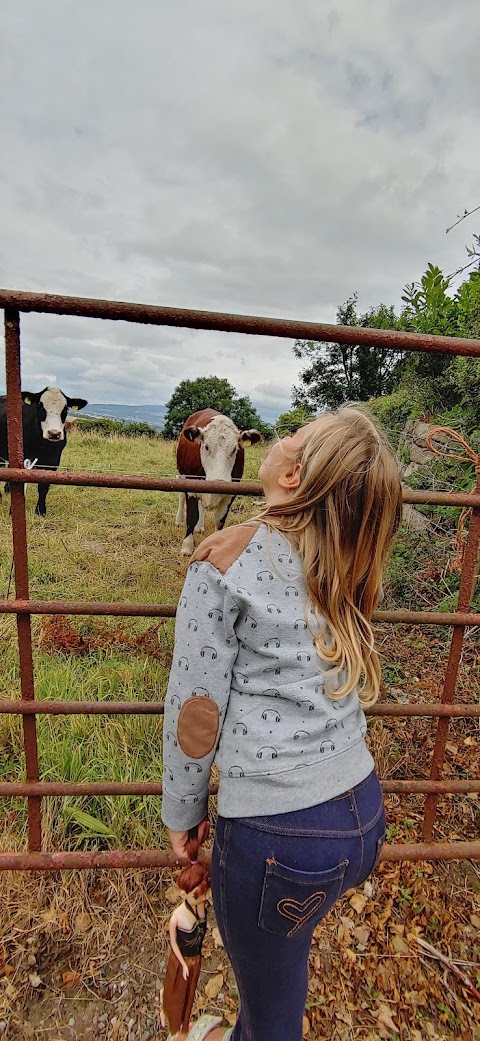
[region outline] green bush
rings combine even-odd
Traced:
[[[280,437],[293,435],[298,429],[316,418],[315,412],[305,406],[299,406],[289,411],[281,414],[278,419],[276,425],[276,431]]]
[[[480,427],[480,359],[458,356],[450,363],[446,373],[445,380],[452,405],[450,412],[446,412],[442,418],[442,423],[450,414],[454,421],[445,422],[445,425],[453,426],[465,433],[469,433]]]
[[[401,434],[408,420],[418,419],[422,414],[423,410],[420,402],[416,401],[409,390],[401,388],[388,395],[368,400],[366,406],[385,429],[395,447],[399,444]]]
[[[452,491],[471,492],[475,483],[475,465],[460,461],[443,459],[432,457],[431,461],[420,464],[404,481],[409,487],[416,490],[439,491]],[[461,509],[457,506],[436,506],[432,504],[416,505],[417,510],[432,519],[448,528],[453,528],[457,525]]]
[[[126,421],[105,417],[83,418],[76,420],[77,427],[82,430],[97,432],[106,436],[113,434],[118,434],[129,437],[145,436],[149,438],[157,438],[161,436],[160,432],[148,423],[140,421]]]

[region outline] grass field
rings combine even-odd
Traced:
[[[0,879],[0,1034],[9,1040],[67,1041],[100,1036],[111,1041],[138,1041],[165,1036],[159,1027],[157,994],[164,972],[166,922],[177,895],[170,872],[87,872],[38,876],[3,873]],[[476,865],[381,865],[358,905],[348,893],[315,933],[305,1031],[316,1041],[442,1041],[452,1038],[478,1039],[475,1003],[436,963],[420,958],[414,939],[417,934],[456,958],[476,983],[479,876]],[[175,526],[176,495],[135,491],[56,487],[49,491],[46,520],[34,516],[36,488],[27,489],[27,503],[31,597],[37,598],[176,603],[187,565],[180,553],[182,534]],[[173,644],[173,620],[34,617],[32,623],[37,698],[134,700],[163,699]],[[161,717],[105,717],[37,717],[41,777],[46,780],[160,780],[162,764]],[[159,798],[44,799],[44,845],[47,850],[163,846]],[[453,550],[451,531],[434,530],[423,537],[402,529],[388,568],[385,607],[454,607],[459,578],[446,567]],[[386,697],[394,701],[437,700],[441,693],[450,637],[446,629],[377,626]],[[173,446],[165,442],[81,433],[71,437],[62,463],[72,469],[167,476],[175,472]],[[436,725],[427,719],[409,720],[371,720],[368,737],[382,778],[427,776]],[[237,996],[226,960],[209,933],[196,1010],[217,1011],[233,1023]],[[478,720],[452,722],[445,772],[452,777],[474,776],[478,768]],[[443,797],[435,837],[446,839],[478,837],[478,798]],[[387,798],[388,842],[414,841],[419,838],[424,800],[418,796]],[[7,780],[24,778],[21,722],[13,716],[0,716],[0,775]],[[14,617],[0,616],[1,661],[0,698],[20,696]],[[477,701],[480,694],[478,634],[467,635],[457,689],[460,701]],[[25,849],[25,800],[3,800],[0,849]],[[11,581],[11,533],[6,496],[0,506],[0,596],[13,595]],[[230,524],[254,513],[259,501],[237,498],[229,518]],[[255,480],[265,445],[248,450],[245,476]],[[214,979],[220,991],[203,990]]]
[[[27,488],[30,593],[33,598],[50,599],[177,603],[187,564],[180,554],[182,531],[174,526],[178,496],[167,493],[87,488],[51,487],[47,500],[47,518],[35,518],[36,487]],[[154,620],[79,618],[32,618],[36,693],[37,698],[80,700],[158,700],[164,697],[173,642],[174,621]],[[87,781],[92,780],[162,780],[161,718],[144,716],[102,717],[39,717],[37,721],[40,771],[43,780]],[[160,799],[107,798],[45,800],[46,838],[67,848],[114,845],[158,846],[160,826]],[[174,446],[168,442],[81,433],[71,437],[62,462],[76,469],[158,476],[175,474]],[[0,717],[0,774],[7,779],[25,776],[21,721],[13,716]],[[0,697],[18,697],[19,683],[14,617],[0,616],[0,634],[3,664],[0,677]],[[11,567],[11,538],[7,496],[0,507],[0,596],[7,594]],[[26,800],[15,801],[10,808],[8,830],[22,845]],[[245,477],[255,479],[265,446],[247,450]],[[256,500],[237,498],[230,514],[232,522],[251,515]]]
[[[27,488],[30,593],[33,598],[173,603],[178,600],[187,564],[180,554],[182,532],[175,527],[176,494],[129,490],[53,487],[49,491],[46,520],[35,516],[36,487]],[[36,697],[77,700],[160,700],[164,695],[173,644],[174,620],[37,617],[32,618]],[[161,718],[144,716],[100,717],[66,716],[37,718],[40,771],[43,780],[87,781],[92,780],[159,781],[162,773]],[[46,844],[54,835],[56,847],[157,846],[160,829],[160,798],[101,797],[45,800]],[[430,534],[425,539],[403,530],[397,540],[387,578],[387,606],[454,608],[459,575],[432,571],[432,550],[436,560],[449,551],[449,538]],[[174,445],[158,440],[78,433],[70,438],[63,464],[75,469],[153,475],[175,474]],[[406,650],[408,659],[446,652],[447,631],[384,627],[379,636],[386,689],[400,690],[410,682],[400,663]],[[8,780],[25,775],[21,721],[14,716],[0,716],[0,773]],[[0,697],[18,697],[19,681],[14,617],[0,615],[0,632],[3,665],[0,676]],[[404,771],[404,752],[397,738],[400,724],[375,722],[369,731],[386,777]],[[11,542],[8,500],[5,496],[0,511],[0,595],[13,594],[11,579]],[[9,840],[23,846],[26,803],[21,799],[13,802],[7,815]],[[251,515],[260,501],[241,497],[235,500],[228,522],[233,523]],[[246,451],[246,478],[255,479],[266,447],[262,444]],[[415,682],[419,693],[440,688],[441,675],[428,676],[424,661]],[[430,724],[419,721],[411,727],[425,733]]]

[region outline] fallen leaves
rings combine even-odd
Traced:
[[[8,980],[3,990],[3,995],[7,1003],[7,1007],[11,1008],[17,999],[20,993],[18,989],[9,981]]]
[[[7,977],[14,973],[14,967],[10,964],[8,960],[8,956],[6,950],[3,945],[0,949],[0,976]]]
[[[81,979],[81,973],[74,970],[69,969],[62,973],[62,989],[66,990],[71,989],[79,983]]]
[[[209,980],[204,988],[206,996],[213,1001],[217,997],[221,990],[224,984],[224,977],[223,973],[218,973]]]
[[[470,1009],[459,980],[446,989],[442,968],[423,955],[417,942],[418,937],[441,934],[441,946],[453,950],[453,958],[471,960],[477,919],[474,894],[459,885],[456,900],[452,900],[452,891],[444,876],[451,878],[452,868],[432,864],[384,863],[363,891],[350,892],[316,929],[310,962],[311,968],[308,1008],[311,1038],[333,1037],[337,1041],[396,1041],[400,1038],[422,1041],[445,1041],[458,1037],[473,1038],[477,1012],[475,1001]]]
[[[363,924],[363,925],[358,926],[352,930],[352,935],[359,944],[364,947],[366,946],[371,933],[371,929],[367,925]]]
[[[394,935],[391,942],[394,950],[396,954],[405,955],[409,955],[409,948],[406,943],[402,936],[397,934],[398,935]]]
[[[82,913],[77,914],[74,921],[74,930],[77,935],[83,935],[91,928],[92,922],[91,918],[89,914],[85,912],[80,912]]]
[[[66,911],[60,910],[53,904],[52,904],[41,913],[41,920],[46,929],[51,933],[58,931],[62,932],[64,935],[68,935],[71,931],[69,917]]]
[[[310,983],[303,1034],[306,1041],[448,1041],[475,1038],[478,1005],[462,984],[416,942],[420,936],[447,954],[475,980],[475,970],[466,966],[474,961],[480,918],[471,883],[477,882],[467,866],[382,863],[375,875],[358,891],[349,891],[315,931],[310,961]],[[64,894],[52,890],[22,935],[0,941],[0,1019],[8,1022],[40,1003],[47,1008],[61,997],[69,1003],[76,987],[86,986],[97,995],[104,994],[113,966],[97,943],[103,922],[109,929],[121,914],[106,883],[102,883],[105,893],[92,888],[84,906],[78,901],[70,905]],[[205,941],[202,973],[196,997],[193,1018],[206,1011],[216,1013],[233,1026],[239,999],[212,913]],[[131,918],[128,933],[115,934],[117,943],[128,943],[132,955],[148,942],[152,945],[148,963],[162,978],[168,940],[163,928],[159,930],[154,917],[142,920],[140,915]],[[172,906],[179,902],[180,892],[172,882],[163,889],[152,882],[154,909],[162,923],[168,921]],[[117,1009],[104,1034],[106,1041],[126,1041],[129,1032]],[[147,938],[149,921],[153,931],[151,942]],[[143,1000],[136,990],[134,1002]]]
[[[381,1038],[388,1038],[392,1034],[398,1033],[398,1026],[393,1020],[391,1011],[389,1005],[381,1004],[376,1012],[373,1013],[377,1021],[377,1022]]]
[[[350,906],[358,913],[363,912],[368,899],[366,895],[359,893],[354,893],[349,902]]]
[[[181,892],[178,886],[174,884],[172,884],[166,888],[163,895],[166,900],[172,905],[179,903],[181,898]]]

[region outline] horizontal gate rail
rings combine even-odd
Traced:
[[[21,615],[42,614],[94,615],[99,616],[105,615],[143,617],[175,617],[177,608],[173,605],[121,603],[117,602],[71,601],[39,601],[14,599],[16,600],[0,600],[0,613]],[[480,625],[480,613],[472,612],[418,612],[403,610],[374,612],[373,620],[378,622],[428,625],[476,627]]]
[[[480,356],[480,342],[475,339],[451,337],[292,320],[167,307],[99,299],[31,293],[4,289],[0,291],[0,308],[11,309],[20,312],[31,312],[126,321],[143,324],[269,336],[372,346],[397,351],[415,351],[438,352],[468,356]]]
[[[251,481],[237,481],[233,482],[164,477],[155,478],[136,475],[119,475],[65,470],[53,472],[49,470],[5,467],[1,470],[2,480],[32,484],[45,483],[69,486],[117,488],[156,491],[202,493],[206,491],[215,493],[262,497],[263,491],[260,483]],[[403,503],[421,505],[437,505],[471,507],[480,507],[480,494],[457,492],[441,492],[417,490],[403,488]]]
[[[0,699],[0,714],[39,715],[100,715],[141,714],[162,715],[164,711],[164,703],[131,701],[126,702],[100,701],[89,702],[85,701],[50,701],[46,700],[30,701],[17,701]],[[385,717],[391,716],[475,718],[480,718],[480,705],[475,706],[459,704],[447,705],[440,702],[434,703],[406,704],[392,704],[381,702],[364,709],[366,715]]]
[[[0,305],[5,311],[8,437],[10,449],[9,466],[1,469],[2,480],[10,481],[15,571],[15,599],[0,599],[0,613],[16,615],[20,664],[21,700],[0,700],[0,716],[13,714],[22,718],[26,764],[26,781],[0,781],[0,797],[28,798],[28,853],[0,853],[0,870],[49,871],[92,868],[163,867],[178,864],[173,854],[162,850],[124,850],[46,853],[41,850],[41,800],[47,797],[126,796],[162,795],[161,782],[92,782],[42,781],[39,775],[36,724],[36,716],[110,716],[130,714],[160,716],[164,710],[163,702],[61,701],[35,700],[31,628],[31,615],[78,615],[157,618],[175,618],[176,608],[173,604],[140,604],[90,601],[32,600],[29,594],[26,517],[23,485],[47,483],[73,487],[99,487],[167,492],[212,492],[258,497],[264,495],[259,481],[228,482],[183,478],[24,468],[20,379],[20,312],[59,314],[158,325],[371,346],[394,351],[425,351],[480,358],[480,341],[319,323],[163,307],[123,302],[0,290]],[[465,631],[480,626],[480,613],[470,611],[480,535],[480,469],[473,493],[403,489],[404,503],[458,506],[471,511],[457,612],[377,611],[373,619],[380,624],[440,625],[454,628],[441,702],[379,703],[366,709],[367,716],[382,718],[437,718],[437,728],[429,778],[381,780],[385,794],[427,795],[422,842],[384,845],[382,861],[480,859],[480,841],[431,842],[438,796],[464,794],[476,798],[480,792],[480,780],[442,776],[450,719],[480,719],[480,707],[453,702]]]
[[[146,869],[173,867],[187,862],[176,860],[174,853],[158,850],[101,851],[48,853],[50,852],[0,854],[0,870],[20,870],[54,872],[59,870],[114,869],[139,868]],[[384,862],[421,861],[444,861],[470,859],[480,859],[480,842],[457,842],[446,843],[424,843],[394,844],[383,847],[380,860]]]
[[[43,798],[53,796],[130,796],[161,795],[163,790],[162,782],[98,782],[0,782],[0,797],[30,797],[35,796]],[[440,780],[436,781],[420,779],[411,780],[394,779],[380,781],[385,793],[418,794],[474,793],[480,791],[480,780]],[[210,785],[210,794],[217,794],[218,785]]]

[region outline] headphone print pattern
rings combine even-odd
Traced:
[[[238,718],[220,737],[220,746],[227,744],[233,760],[225,772],[229,778],[243,778],[252,772],[269,773],[259,764],[283,762],[286,752],[298,756],[308,748],[307,758],[320,762],[336,752],[339,737],[346,727],[339,715],[341,703],[332,700],[329,707],[336,714],[323,722],[315,738],[315,725],[304,728],[297,714],[296,727],[286,734],[285,729],[291,716],[275,708],[265,707],[265,698],[280,700],[285,696],[277,686],[268,686],[268,678],[275,683],[287,667],[297,669],[299,688],[307,668],[309,681],[308,692],[312,693],[312,668],[316,668],[316,654],[313,634],[301,612],[305,594],[302,575],[294,568],[285,575],[278,571],[273,559],[258,560],[265,548],[259,541],[249,543],[243,553],[256,556],[258,570],[252,573],[250,560],[250,582],[255,581],[254,595],[246,586],[235,586],[230,595],[224,577],[216,577],[214,584],[216,604],[212,602],[212,583],[207,582],[198,560],[190,565],[190,571],[197,579],[190,584],[191,598],[183,592],[178,605],[184,619],[182,650],[187,652],[176,658],[178,693],[172,692],[168,700],[172,710],[180,714],[182,702],[189,698],[213,698],[217,679],[227,680],[232,674],[220,652],[222,644],[242,655],[237,666],[234,662],[235,694],[253,706],[246,709],[246,722]],[[314,724],[316,707],[325,715],[325,707],[300,694],[297,698],[286,696],[291,709],[294,704],[306,721]],[[299,649],[294,648],[290,639],[288,666],[282,664],[282,639],[266,627],[267,618],[282,633],[291,632]],[[191,753],[181,771],[193,789],[197,787],[194,779],[206,771]],[[176,758],[180,750],[175,733],[170,728],[165,735],[166,759]],[[200,679],[202,668],[211,690],[200,684],[185,690],[185,674],[191,671],[194,679]],[[267,667],[247,672],[247,657],[267,659]],[[278,553],[276,558],[282,569],[294,564],[291,551]],[[242,752],[253,739],[258,741],[257,747],[250,745],[249,760],[259,763],[257,768],[247,768]],[[321,701],[324,694],[324,680],[316,671],[314,689]],[[181,795],[182,805],[194,805],[199,798],[192,790]],[[167,761],[164,766],[164,775],[171,783],[174,774]],[[262,617],[256,616],[255,599],[262,598]],[[230,691],[226,691],[226,703],[220,710],[221,720],[226,710]],[[265,675],[266,685],[258,685],[259,673]],[[271,595],[270,586],[277,603],[264,600]],[[362,721],[359,730],[363,736],[367,728]],[[210,641],[199,646],[199,635]],[[264,701],[255,709],[255,696]],[[302,761],[294,769],[313,764]],[[275,741],[274,733],[281,734],[280,743]],[[221,629],[221,639],[217,641],[216,632]],[[301,577],[300,589],[294,580]],[[246,579],[247,568],[243,571],[242,580]],[[249,692],[247,688],[252,684],[256,689]],[[305,649],[305,640],[313,650]],[[282,594],[286,602],[280,607]],[[283,579],[279,587],[277,576]]]

